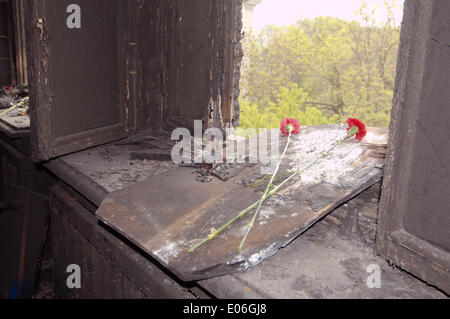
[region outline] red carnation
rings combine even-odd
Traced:
[[[10,88],[11,87],[8,86],[4,87],[4,90],[10,90]]]
[[[294,119],[289,118],[285,118],[281,123],[281,127],[280,129],[283,135],[289,136],[290,132],[292,136],[300,133],[300,125],[298,121]]]
[[[350,117],[347,121],[347,123],[349,126],[347,129],[347,131],[353,130],[348,134],[354,133],[353,134],[349,136],[351,136],[355,135],[356,140],[361,141],[363,140],[367,133],[366,128],[363,122],[357,119],[351,118]],[[357,133],[356,131],[357,128]]]

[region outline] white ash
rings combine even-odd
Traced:
[[[258,253],[252,255],[246,262],[247,266],[254,267],[256,266],[264,260],[274,255],[277,251],[278,250],[274,248],[277,246],[277,243],[272,243],[270,246],[265,249],[262,250]]]
[[[170,242],[153,253],[161,260],[165,263],[168,264],[171,259],[178,257],[180,253],[184,249],[184,242]]]
[[[276,213],[274,209],[270,207],[263,207],[265,208],[261,208],[260,213],[260,218],[267,220],[271,218],[269,217],[276,214]]]
[[[301,173],[300,178],[303,185],[310,185],[319,183],[322,181],[337,185],[342,184],[343,180],[349,171],[354,170],[353,164],[360,158],[364,151],[364,147],[359,143],[349,140],[344,143],[346,147],[338,146],[327,156],[305,171]],[[304,168],[333,146],[336,142],[342,139],[345,135],[345,130],[337,129],[324,134],[323,132],[314,131],[306,134],[300,135],[294,140],[292,148],[296,151],[288,155],[291,165],[291,171],[300,170]]]

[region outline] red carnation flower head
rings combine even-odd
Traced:
[[[10,90],[10,87],[9,86],[5,86],[4,89],[5,90]]]
[[[295,135],[300,133],[300,125],[298,121],[294,119],[290,118],[285,118],[281,123],[281,127],[280,129],[283,135],[288,136],[290,135],[288,134]]]
[[[351,118],[347,119],[347,123],[349,126],[347,129],[349,138],[350,137],[355,136],[356,140],[361,141],[363,140],[367,133],[366,128],[363,122],[357,119]]]

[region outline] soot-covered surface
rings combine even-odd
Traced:
[[[265,204],[243,251],[238,253],[238,247],[250,218],[243,218],[220,236],[192,253],[187,253],[188,249],[259,198],[263,191],[265,183],[257,183],[262,178],[260,166],[250,166],[226,182],[216,179],[208,183],[202,183],[196,179],[197,171],[193,168],[180,167],[168,169],[164,174],[154,175],[142,181],[112,193],[105,200],[96,215],[102,220],[158,260],[166,267],[185,281],[198,280],[246,270],[257,265],[265,259],[273,255],[331,211],[381,179],[383,163],[382,153],[387,138],[385,129],[370,129],[364,144],[349,140],[296,179]],[[305,128],[300,135],[295,137],[279,175],[305,166],[345,134],[345,127],[341,125]]]

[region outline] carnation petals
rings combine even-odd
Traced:
[[[300,126],[299,122],[295,119],[290,118],[286,118],[281,122],[281,126],[280,129],[282,134],[286,136],[289,136],[289,131],[290,133],[289,126],[293,127],[292,128],[292,130],[291,135],[295,135],[300,133]]]
[[[363,122],[358,119],[353,118],[349,118],[346,123],[350,126],[347,129],[348,132],[352,127],[354,127],[358,128],[358,132],[355,137],[357,141],[362,141],[364,137],[365,137],[367,133],[366,128]]]

